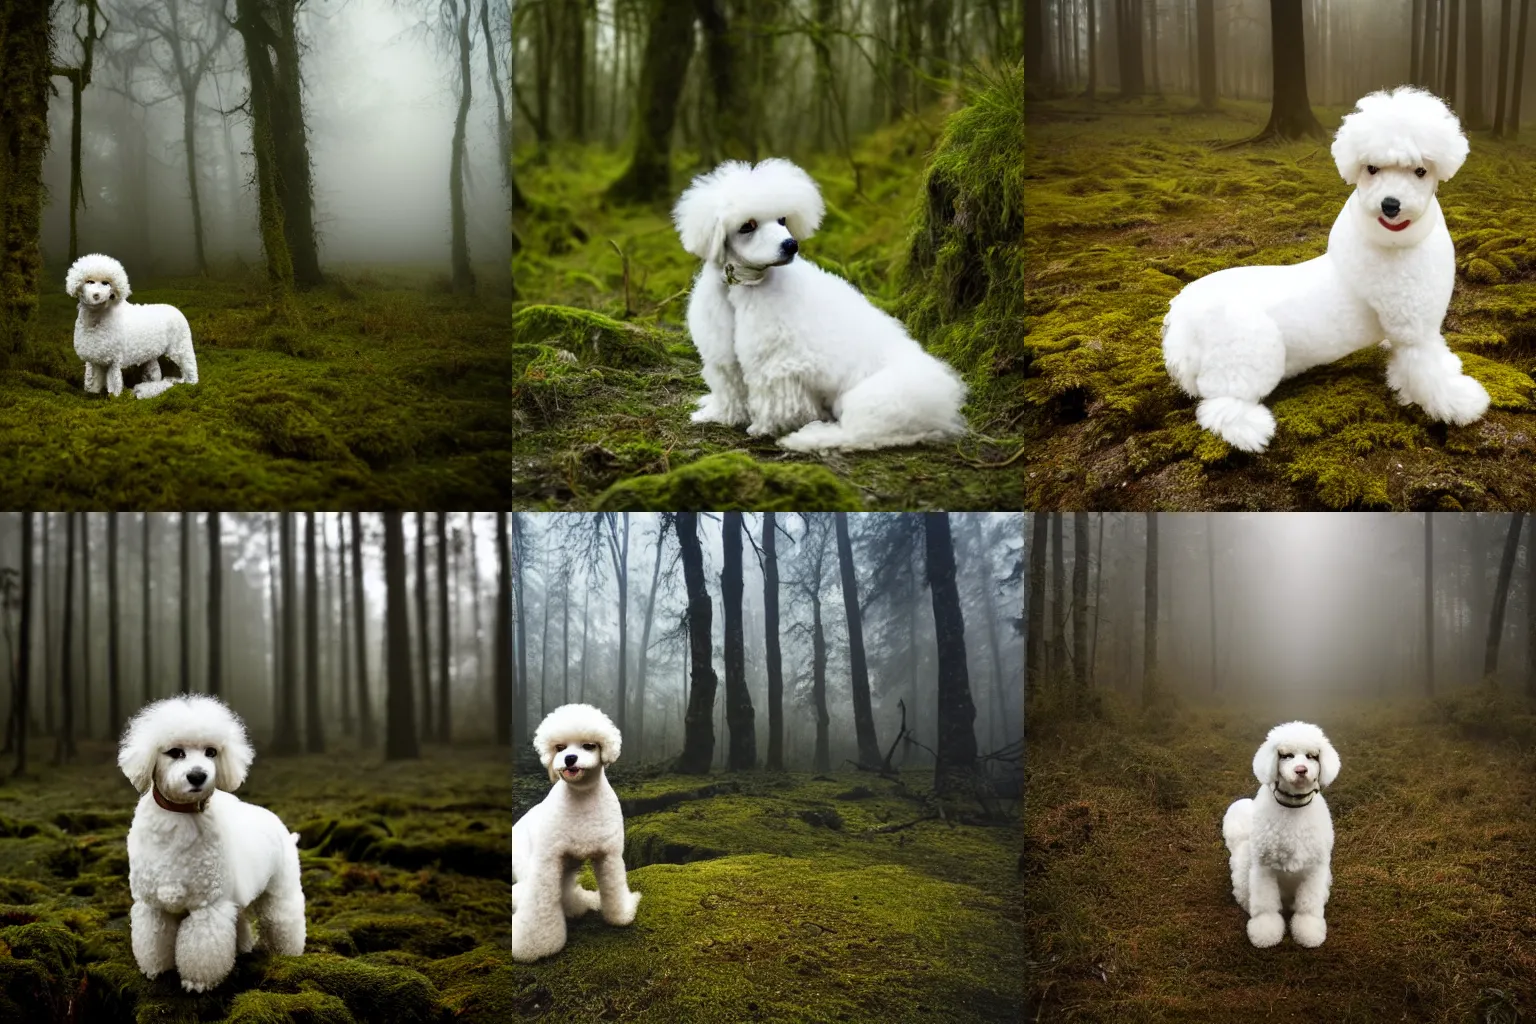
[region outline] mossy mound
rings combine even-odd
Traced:
[[[862,504],[858,494],[821,465],[762,463],[740,452],[710,456],[665,474],[636,477],[615,485],[598,497],[595,508],[600,511],[689,510],[733,511],[738,510],[771,511],[860,510]]]
[[[1019,414],[1027,435],[1026,506],[1146,509],[1499,509],[1528,507],[1535,501],[1536,405],[1532,400],[1536,334],[1526,326],[1536,307],[1536,216],[1519,197],[1530,187],[1529,146],[1479,137],[1466,167],[1438,195],[1459,254],[1457,286],[1443,331],[1466,371],[1488,389],[1494,406],[1483,420],[1460,428],[1430,421],[1417,407],[1399,405],[1385,381],[1386,353],[1372,348],[1283,382],[1268,399],[1278,430],[1268,451],[1248,456],[1196,425],[1193,401],[1179,392],[1163,367],[1159,331],[1170,300],[1188,281],[1237,265],[1289,265],[1319,256],[1348,189],[1314,141],[1219,149],[1212,144],[1253,135],[1269,113],[1266,105],[1224,102],[1220,113],[1199,113],[1186,99],[1150,99],[1110,106],[1078,100],[1031,102],[1024,165],[1030,187],[1022,237],[1024,275],[1019,287],[1025,368]],[[1319,109],[1318,118],[1329,127],[1346,111]]]
[[[614,319],[592,311],[567,306],[533,305],[517,310],[513,316],[513,344],[539,344],[559,347],[574,354],[584,362],[614,367],[641,367],[657,365],[666,359],[665,347],[658,339],[655,331]]]

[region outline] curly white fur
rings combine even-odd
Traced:
[[[77,259],[66,274],[66,292],[79,301],[74,337],[76,354],[84,361],[84,389],[90,393],[99,393],[103,387],[114,397],[122,392],[124,367],[143,366],[145,380],[133,389],[139,399],[158,395],[177,382],[198,383],[198,372],[189,323],[178,308],[165,304],[138,305],[127,301],[131,292],[126,272],[119,260],[100,254],[90,254]],[[163,356],[175,361],[182,376],[163,379],[158,359]]]
[[[127,839],[133,902],[130,918],[132,948],[140,970],[151,979],[175,966],[186,991],[199,992],[217,987],[231,972],[237,953],[253,949],[252,918],[256,919],[261,945],[274,953],[297,956],[305,951],[306,922],[297,841],[275,814],[232,795],[244,780],[254,755],[240,718],[218,699],[194,693],[147,704],[131,721],[121,741],[118,765],[141,795]],[[181,810],[164,808],[159,799]]]
[[[536,730],[533,742],[553,784],[548,796],[514,824],[512,842],[513,887],[512,954],[517,961],[533,961],[560,951],[567,940],[566,920],[598,908],[609,925],[632,924],[641,895],[629,890],[623,858],[624,826],[620,803],[605,776],[604,766],[619,759],[622,736],[605,713],[587,704],[569,704],[553,710]],[[590,859],[599,885],[595,892],[579,885],[581,863]]]
[[[899,321],[876,308],[850,283],[797,256],[799,241],[814,234],[824,213],[824,203],[810,175],[785,159],[767,159],[755,165],[731,160],[696,178],[677,203],[672,216],[684,248],[705,262],[693,286],[687,316],[690,333],[703,361],[702,374],[709,388],[692,419],[746,427],[748,434],[778,436],[780,446],[793,450],[868,449],[940,440],[964,434],[965,385],[948,365],[925,352]]]
[[[1186,393],[1201,400],[1195,413],[1198,423],[1243,451],[1262,451],[1274,436],[1275,419],[1261,401],[1284,379],[1380,342],[1391,351],[1386,378],[1401,404],[1415,403],[1432,419],[1463,425],[1483,416],[1490,401],[1484,386],[1465,374],[1440,333],[1455,282],[1454,246],[1435,196],[1439,182],[1452,178],[1467,157],[1468,144],[1453,113],[1434,95],[1407,86],[1364,96],[1342,123],[1331,148],[1339,174],[1355,189],[1334,222],[1324,256],[1292,266],[1240,267],[1221,271],[1191,283],[1175,297],[1163,322],[1162,347],[1168,371]]]
[[[1331,887],[1330,861],[1334,835],[1328,808],[1320,790],[1333,782],[1340,769],[1340,757],[1319,726],[1297,721],[1275,726],[1254,756],[1252,770],[1262,786],[1255,797],[1236,800],[1225,813],[1222,829],[1230,860],[1234,898],[1250,916],[1246,930],[1254,947],[1269,947],[1278,944],[1286,931],[1281,909],[1292,910],[1290,926],[1293,939],[1302,946],[1317,947],[1327,938],[1324,911]]]

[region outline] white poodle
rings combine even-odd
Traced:
[[[608,924],[627,925],[633,922],[641,895],[628,889],[624,861],[624,825],[620,802],[605,776],[604,766],[618,760],[622,736],[605,713],[587,704],[569,704],[551,711],[536,730],[533,742],[554,786],[544,800],[526,813],[513,827],[512,850],[513,891],[512,952],[515,961],[533,961],[560,951],[566,943],[566,920],[599,908]],[[579,872],[585,860],[591,860],[599,891],[587,890],[579,884]]]
[[[1192,282],[1175,297],[1163,323],[1163,351],[1168,372],[1185,392],[1200,399],[1196,421],[1242,451],[1263,451],[1275,433],[1274,415],[1260,402],[1281,380],[1379,343],[1391,350],[1386,379],[1402,404],[1417,403],[1430,418],[1463,425],[1483,416],[1490,402],[1484,387],[1467,375],[1439,332],[1455,284],[1454,246],[1435,196],[1439,182],[1450,179],[1462,166],[1469,148],[1456,117],[1437,97],[1416,88],[1402,87],[1365,96],[1344,119],[1331,149],[1339,174],[1355,188],[1332,226],[1325,255],[1296,265],[1237,267]]]
[[[1292,911],[1290,928],[1293,939],[1302,946],[1317,947],[1326,939],[1326,924],[1323,914],[1331,886],[1330,861],[1334,835],[1328,808],[1320,790],[1333,782],[1340,769],[1339,755],[1318,726],[1298,721],[1275,726],[1254,756],[1252,770],[1262,785],[1256,797],[1236,800],[1227,810],[1222,828],[1230,859],[1234,898],[1249,915],[1246,931],[1254,947],[1269,947],[1278,944],[1286,931],[1281,906]]]
[[[710,390],[699,402],[692,421],[745,426],[749,434],[778,436],[781,447],[802,451],[880,448],[940,440],[964,434],[965,385],[948,365],[925,352],[899,321],[876,308],[850,283],[797,256],[799,240],[812,236],[823,218],[824,204],[814,181],[803,170],[781,158],[753,164],[732,160],[695,179],[677,203],[672,216],[685,250],[705,261],[693,287],[686,318],[703,363],[702,374]]]
[[[191,693],[151,703],[132,719],[120,743],[118,766],[141,794],[127,839],[130,867],[132,949],[140,970],[151,979],[175,966],[186,991],[199,992],[217,987],[231,972],[237,954],[254,948],[250,916],[256,917],[263,948],[281,955],[300,955],[305,949],[306,921],[296,834],[290,833],[275,814],[232,795],[244,780],[254,755],[240,718],[217,698]]]
[[[122,392],[124,367],[143,365],[145,379],[133,389],[137,398],[157,396],[177,382],[198,383],[198,374],[190,327],[182,311],[168,304],[137,305],[127,301],[131,292],[126,272],[119,260],[100,254],[90,254],[77,259],[66,274],[66,292],[79,301],[74,337],[75,350],[84,363],[84,389],[90,393],[99,393],[103,387],[114,397]],[[175,362],[182,376],[163,379],[158,359],[164,355]]]

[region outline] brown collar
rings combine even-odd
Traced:
[[[153,797],[158,806],[166,810],[179,813],[201,813],[205,808],[212,794],[211,792],[199,802],[194,804],[183,804],[170,801],[160,793],[157,786],[152,786]]]

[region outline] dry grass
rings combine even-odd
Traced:
[[[1519,740],[1478,738],[1444,723],[1446,707],[1404,702],[1343,710],[1175,711],[1147,720],[1109,710],[1107,721],[1067,722],[1040,717],[1031,732],[1026,823],[1026,1020],[1101,1022],[1300,1020],[1336,1022],[1499,1022],[1528,1019],[1536,999],[1536,750]],[[1246,939],[1243,914],[1232,898],[1220,822],[1228,803],[1257,789],[1248,764],[1270,725],[1297,716],[1319,721],[1342,754],[1343,769],[1327,796],[1336,830],[1327,944],[1304,950],[1287,937],[1279,947],[1258,951]]]

